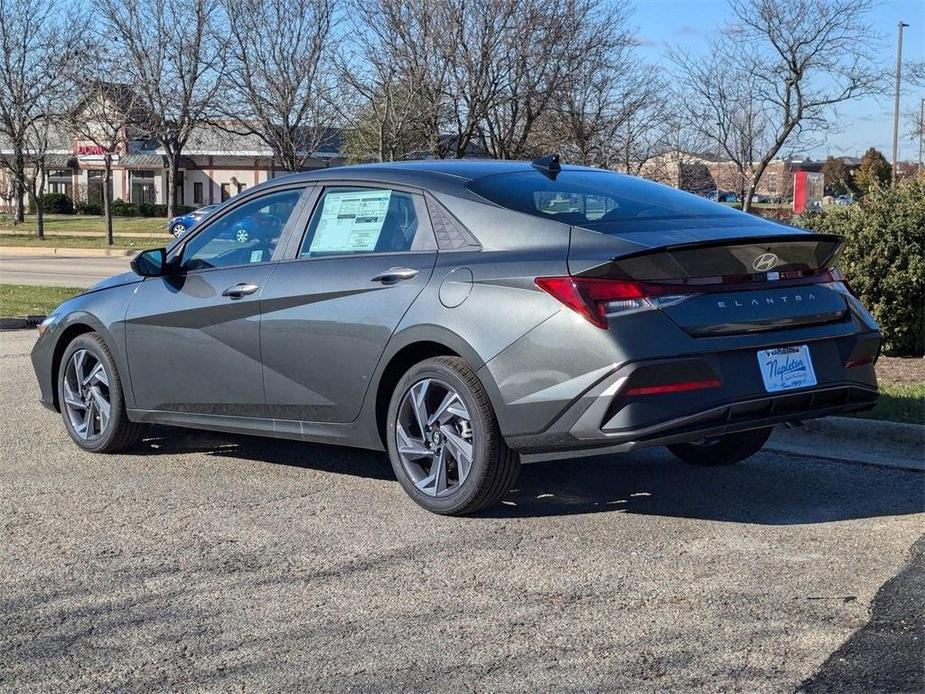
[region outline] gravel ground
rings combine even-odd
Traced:
[[[22,691],[69,689],[153,691],[232,690],[375,690],[496,691],[629,690],[792,691],[813,676],[832,653],[867,622],[873,596],[902,568],[923,528],[923,474],[768,452],[729,469],[696,469],[676,462],[663,451],[528,465],[503,506],[478,518],[452,519],[429,515],[405,498],[382,454],[277,441],[159,429],[130,455],[84,455],[69,441],[57,416],[41,408],[28,359],[33,333],[0,333],[0,397],[4,403],[0,447],[0,689]]]

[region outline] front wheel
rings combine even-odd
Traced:
[[[508,448],[502,437],[488,396],[475,374],[465,361],[457,357],[436,357],[416,364],[402,377],[392,396],[387,417],[388,451],[395,474],[404,489],[415,502],[432,512],[447,515],[465,515],[496,504],[509,490],[515,481],[520,467],[519,455]]]
[[[758,429],[709,438],[699,441],[666,446],[670,452],[685,462],[702,466],[711,466],[728,465],[743,461],[758,452],[768,440],[772,431],[771,427]]]
[[[128,420],[125,409],[121,380],[113,358],[105,342],[96,333],[87,333],[77,337],[67,346],[60,364],[58,378],[58,390],[61,413],[68,433],[77,445],[87,451],[99,453],[117,452],[135,443],[140,437],[143,427]]]

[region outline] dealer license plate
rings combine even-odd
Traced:
[[[817,380],[813,367],[810,352],[808,345],[799,345],[758,351],[757,357],[765,388],[767,392],[777,392],[813,386],[817,384]]]

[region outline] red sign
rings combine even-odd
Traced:
[[[104,156],[107,152],[106,148],[95,144],[81,143],[77,143],[75,146],[75,154],[79,156]]]
[[[824,179],[823,174],[816,172],[796,171],[794,175],[794,193],[792,210],[797,214],[801,214],[807,210],[819,209],[824,191]]]

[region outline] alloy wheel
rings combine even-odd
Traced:
[[[71,357],[66,367],[63,382],[63,397],[65,410],[72,428],[76,435],[83,440],[91,440],[101,435],[109,423],[111,412],[109,377],[103,364],[94,354],[85,349],[78,349]]]
[[[183,234],[186,230],[186,226],[183,224],[178,224],[173,227],[173,236],[178,237]]]
[[[397,450],[403,469],[419,491],[430,496],[447,496],[455,492],[468,476],[472,468],[473,458],[474,434],[469,412],[459,394],[447,384],[432,378],[417,381],[405,394],[399,407],[395,433]]]

